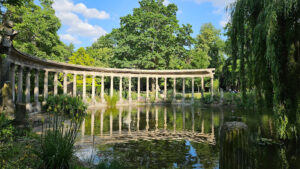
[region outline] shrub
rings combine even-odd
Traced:
[[[105,99],[108,107],[115,107],[118,100],[119,100],[118,95],[115,94],[111,97],[107,95],[104,96]]]
[[[46,112],[53,113],[62,113],[69,116],[70,117],[80,117],[84,115],[87,109],[87,106],[83,101],[81,97],[73,97],[66,95],[58,95],[54,96],[49,96],[47,100],[47,102],[44,108]]]
[[[75,149],[74,145],[76,138],[77,134],[81,124],[82,118],[80,118],[80,121],[72,119],[69,122],[69,124],[65,125],[65,118],[60,116],[56,112],[53,117],[50,119],[51,123],[49,123],[46,131],[43,131],[40,141],[40,147],[41,145],[40,151],[37,152],[38,157],[42,160],[41,168],[51,169],[54,168],[59,169],[63,169],[70,168],[70,162],[73,157]]]

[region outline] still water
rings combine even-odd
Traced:
[[[275,127],[272,115],[264,114],[239,112],[233,108],[207,108],[192,106],[148,106],[144,107],[123,107],[115,109],[104,109],[90,110],[84,120],[76,143],[77,149],[76,154],[80,160],[87,162],[99,167],[114,168],[193,168],[216,169],[220,168],[225,169],[250,169],[254,168],[261,169],[300,169],[300,149],[297,145],[291,144],[269,144],[271,139],[275,137]],[[248,143],[246,147],[232,146],[237,148],[228,153],[234,155],[223,157],[221,161],[220,154],[221,146],[228,146],[225,144],[220,144],[220,134],[222,125],[226,122],[239,121],[245,123],[248,131],[247,136]],[[232,164],[233,157],[238,159]],[[228,147],[222,150],[231,151]]]

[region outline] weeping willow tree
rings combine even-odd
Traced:
[[[256,97],[257,103],[264,103],[274,111],[277,116],[278,136],[282,139],[293,139],[300,135],[300,115],[299,108],[300,102],[299,98],[300,76],[300,68],[299,64],[300,56],[300,0],[238,0],[229,7],[231,14],[231,24],[230,36],[232,47],[233,69],[238,69],[236,76],[240,78],[241,88],[243,95],[243,101],[247,100],[246,94],[247,90],[252,89],[256,90]],[[237,62],[239,62],[239,67],[237,68]]]

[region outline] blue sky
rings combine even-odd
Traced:
[[[133,9],[139,7],[138,0],[54,0],[53,8],[55,9],[57,17],[61,20],[62,26],[58,33],[61,40],[67,44],[74,43],[76,48],[90,46],[95,40],[109,32],[114,28],[118,28],[119,26],[120,17],[124,16],[130,13],[132,13]],[[194,37],[199,33],[201,25],[209,22],[219,29],[222,29],[225,24],[228,20],[228,16],[225,11],[226,6],[234,0],[165,0],[164,4],[175,3],[178,7],[177,17],[180,24],[191,24],[194,32],[192,36]]]

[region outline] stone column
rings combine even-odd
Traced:
[[[159,89],[158,82],[158,77],[156,77],[156,82],[155,95],[155,100],[158,101],[158,87]]]
[[[119,89],[119,97],[121,103],[123,101],[122,96],[122,76],[120,76]]]
[[[101,110],[100,121],[100,136],[103,136],[103,127],[104,121],[103,123],[104,117],[104,115],[105,109],[103,109]]]
[[[64,72],[63,86],[63,94],[67,94],[67,74],[68,73]]]
[[[31,81],[30,76],[31,78],[31,71],[30,73],[31,69],[32,68],[28,68],[28,70],[26,76],[26,86],[25,93],[26,97],[25,101],[26,103],[30,103],[30,85]]]
[[[95,111],[92,111],[91,118],[91,136],[94,136],[94,123],[95,119],[94,121],[95,117],[94,119],[95,115]]]
[[[164,107],[164,129],[166,132],[167,128],[167,109],[168,108]]]
[[[113,132],[113,118],[111,110],[110,112],[110,136],[112,136]]]
[[[81,135],[84,136],[85,134],[85,118],[83,118],[81,129]]]
[[[177,108],[173,107],[173,128],[175,134],[176,132],[176,109]]]
[[[129,98],[128,97],[129,101],[130,103],[132,101],[131,94],[131,76],[129,76],[129,94],[128,96]]]
[[[75,97],[77,94],[77,74],[74,73],[73,76],[73,96]]]
[[[192,77],[192,99],[191,101],[193,104],[194,100],[194,77]]]
[[[140,77],[138,77],[138,88],[137,86],[138,90],[137,88],[138,92],[138,98],[137,99],[139,102],[140,98]]]
[[[185,78],[183,78],[182,91],[182,99],[184,102],[185,98]]]
[[[204,79],[205,78],[201,77],[201,89],[204,93]]]
[[[164,80],[164,100],[167,100],[167,77],[165,77]]]
[[[95,102],[95,75],[92,75],[92,101]]]
[[[105,102],[104,95],[104,75],[102,75],[101,80],[101,100],[103,104]]]
[[[156,120],[155,125],[155,131],[158,131],[158,107],[155,107],[155,122]]]
[[[174,78],[173,83],[173,100],[176,100],[176,78]]]
[[[23,91],[23,66],[21,66],[19,67],[18,78],[18,88],[17,99],[17,103],[22,103]]]
[[[211,96],[212,98],[214,93],[213,88],[213,82],[214,78],[212,74],[211,79]]]
[[[122,133],[122,111],[123,111],[122,107],[120,108],[119,109],[119,135],[123,134]]]
[[[204,79],[202,75],[201,77],[201,99],[204,99],[204,89],[205,91],[204,86]]]
[[[110,80],[111,78],[110,83],[111,81],[110,86],[110,97],[114,96],[113,95],[113,82],[114,76],[111,76]]]
[[[59,73],[55,72],[54,77],[54,95],[57,95],[58,93],[58,74]]]
[[[146,107],[146,130],[148,133],[149,127],[149,107]]]
[[[138,106],[137,111],[137,132],[139,132],[139,128],[140,118],[140,108]]]
[[[34,99],[35,103],[38,103],[39,101],[38,96],[39,98],[39,71],[40,70],[36,69],[35,76],[35,80],[34,95]]]
[[[48,97],[48,74],[49,74],[48,70],[45,70],[44,81],[44,98],[45,102]]]
[[[147,75],[146,80],[146,98],[148,102],[149,99],[149,78]]]
[[[10,79],[12,92],[12,101],[14,104],[15,100],[15,72],[16,68],[15,64],[12,64],[11,66],[10,73],[10,77],[9,75]]]
[[[86,75],[84,72],[83,77],[83,92],[82,96],[84,101],[86,100]]]

